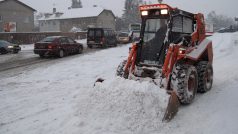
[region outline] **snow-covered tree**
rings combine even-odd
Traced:
[[[125,8],[123,16],[122,16],[125,22],[125,24],[136,23],[140,22],[140,18],[139,5],[144,4],[143,0],[126,0],[125,3]]]
[[[128,29],[128,26],[125,25],[125,21],[121,18],[120,17],[116,17],[116,31],[118,31]]]
[[[211,11],[207,16],[206,21],[210,23],[213,23],[214,27],[214,30],[219,30],[221,28],[225,28],[230,27],[230,26],[235,24],[234,19],[230,17],[224,15],[216,14],[216,13],[215,11]]]
[[[82,4],[81,0],[72,0],[72,3],[71,8],[82,8],[83,7]]]

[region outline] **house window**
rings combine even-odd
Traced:
[[[56,23],[57,22],[53,21],[53,25],[56,25]]]
[[[2,16],[0,14],[0,22],[2,22]]]
[[[42,21],[41,26],[44,26],[44,23]]]

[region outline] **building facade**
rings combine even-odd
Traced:
[[[54,9],[55,13],[48,13],[42,18],[39,21],[40,32],[70,32],[73,28],[77,28],[83,30],[87,30],[88,27],[95,27],[110,28],[115,29],[115,17],[112,11],[111,10],[107,10],[97,7],[94,7],[90,8],[82,8],[70,9],[64,12],[57,12]]]
[[[17,0],[0,0],[0,32],[32,32],[34,28],[34,13],[36,10],[21,2]]]

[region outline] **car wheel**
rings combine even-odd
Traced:
[[[172,73],[171,82],[171,87],[176,93],[179,99],[182,104],[191,104],[194,99],[196,95],[197,91],[198,83],[198,79],[197,70],[194,66],[190,65],[182,64],[177,64],[174,68]]]
[[[88,48],[92,48],[92,45],[88,45]]]
[[[20,51],[17,50],[14,50],[13,53],[16,54]]]
[[[83,51],[83,47],[81,45],[78,49],[78,54],[81,54]]]
[[[4,48],[0,48],[0,54],[6,54],[7,52],[8,51]]]
[[[40,58],[44,58],[44,54],[39,54]]]
[[[58,56],[60,57],[58,58],[63,58],[65,55],[64,50],[61,49],[59,52]]]
[[[211,90],[213,82],[213,69],[212,64],[206,61],[202,61],[200,62],[199,62],[197,66],[198,74],[198,92],[203,93],[207,92],[207,91]]]
[[[101,48],[107,48],[109,46],[107,44],[103,44],[102,43]]]
[[[117,42],[115,42],[114,47],[117,47]]]

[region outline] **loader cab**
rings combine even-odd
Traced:
[[[157,4],[155,5],[151,5],[141,6],[140,8],[141,12],[142,24],[142,28],[140,36],[140,42],[137,44],[138,46],[137,56],[136,63],[137,66],[151,66],[162,67],[164,62],[165,57],[168,46],[172,43],[178,43],[181,39],[181,37],[188,35],[189,37],[194,30],[193,14],[190,14],[186,12],[176,9],[170,7],[170,6],[163,4]]]

